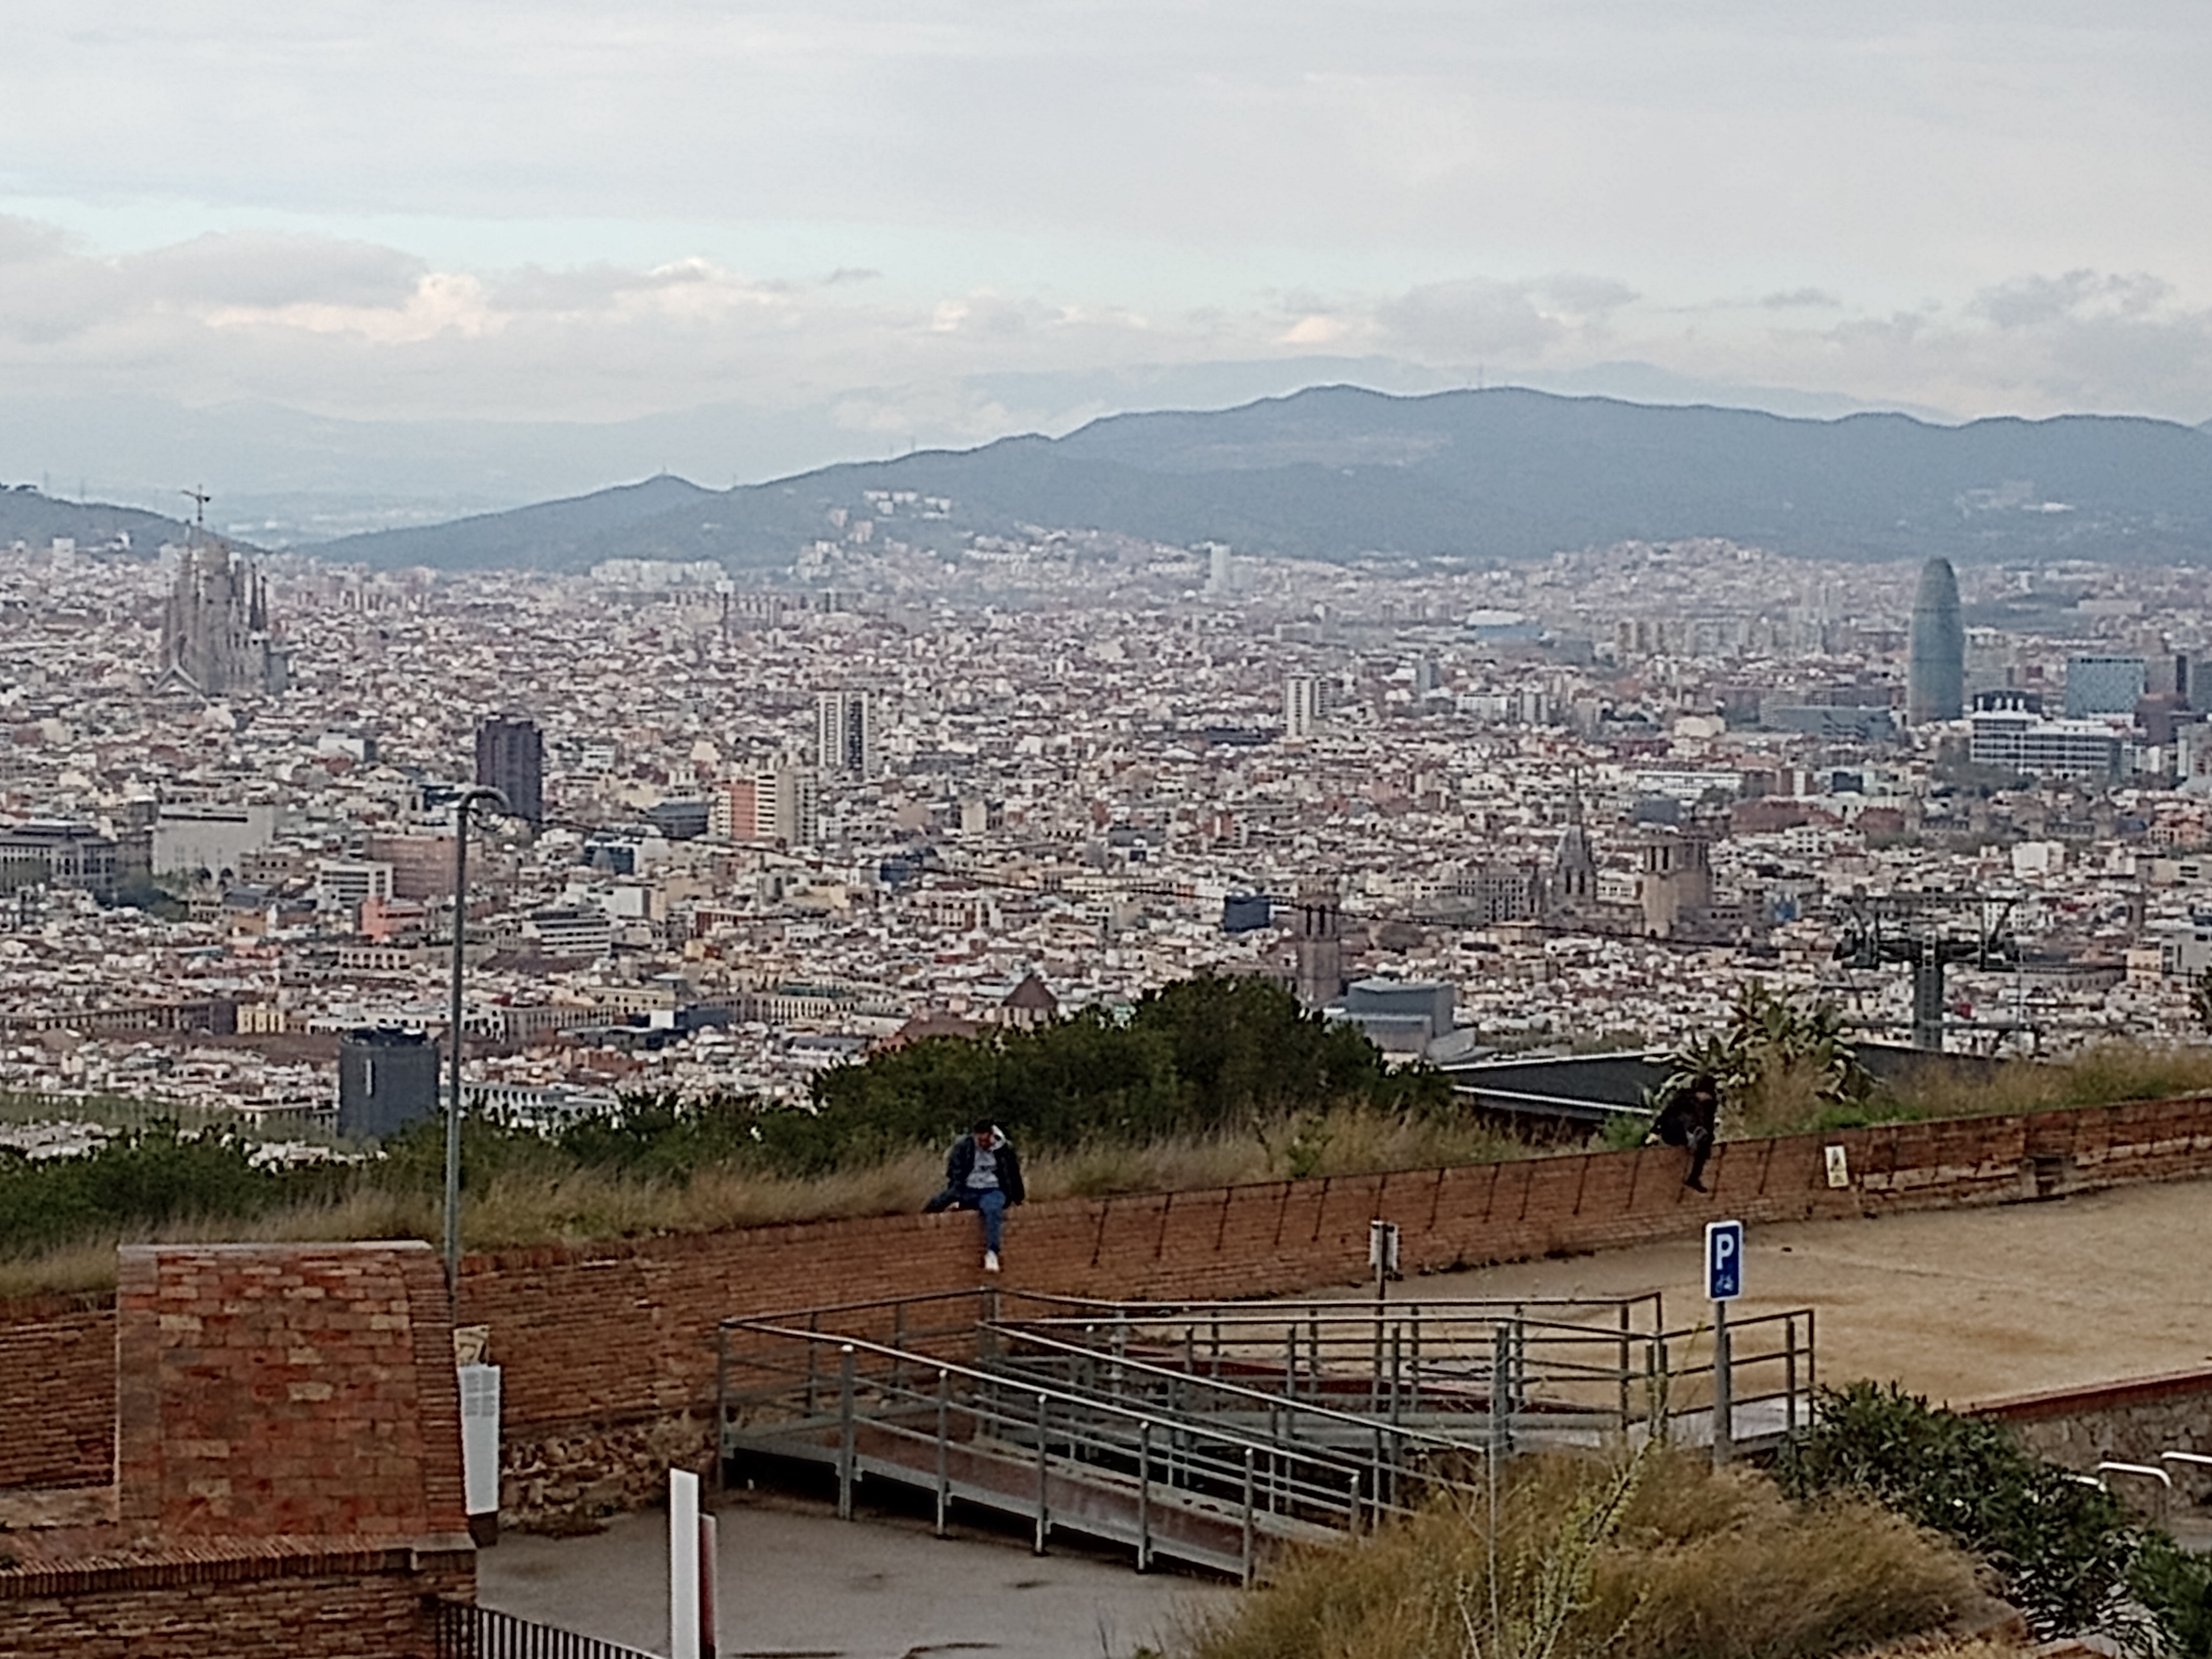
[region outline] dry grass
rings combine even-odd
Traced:
[[[502,1175],[468,1197],[464,1213],[465,1245],[476,1249],[711,1231],[777,1222],[896,1213],[915,1208],[941,1180],[940,1155],[922,1149],[817,1178],[784,1178],[731,1166],[712,1166],[676,1181],[603,1170]],[[1174,1191],[1263,1181],[1494,1163],[1547,1152],[1469,1122],[1344,1107],[1246,1131],[1037,1154],[1026,1163],[1030,1197],[1039,1200]],[[338,1201],[297,1206],[257,1219],[180,1222],[151,1233],[106,1232],[28,1257],[0,1260],[0,1297],[112,1288],[118,1243],[441,1237],[438,1194],[368,1183]],[[1955,1083],[1932,1069],[1894,1090],[1890,1115],[1924,1117],[1996,1115],[2212,1091],[2212,1048],[2110,1044],[2059,1064],[2003,1067],[1982,1083]],[[1814,1114],[1808,1092],[1781,1086],[1736,1133],[1785,1133],[1794,1113]]]
[[[731,1165],[711,1165],[678,1181],[604,1170],[502,1173],[465,1198],[463,1243],[472,1250],[706,1231],[773,1223],[912,1212],[942,1183],[942,1154],[921,1149],[816,1178],[781,1177]],[[1024,1166],[1032,1200],[1189,1189],[1297,1176],[1352,1174],[1489,1161],[1529,1154],[1530,1149],[1487,1129],[1351,1108],[1306,1115],[1265,1132],[1178,1138],[1139,1146],[1107,1145],[1034,1157]],[[297,1205],[253,1219],[181,1220],[151,1231],[106,1233],[27,1257],[0,1261],[0,1296],[99,1291],[113,1286],[118,1243],[420,1238],[434,1243],[443,1236],[437,1192],[366,1183],[336,1201]]]
[[[1625,1464],[1571,1455],[1531,1458],[1512,1468],[1493,1547],[1483,1504],[1437,1500],[1415,1516],[1348,1548],[1297,1559],[1266,1589],[1185,1637],[1182,1659],[1817,1659],[1938,1631],[1980,1600],[1974,1563],[1950,1546],[1867,1504],[1798,1509],[1755,1471],[1715,1473],[1701,1457],[1658,1450]]]
[[[2152,1045],[2137,1042],[2111,1042],[2094,1046],[2064,1061],[2002,1066],[1980,1082],[1954,1081],[1933,1066],[1910,1078],[1893,1091],[1897,1103],[1916,1117],[1949,1117],[2012,1114],[2212,1093],[2212,1048]]]

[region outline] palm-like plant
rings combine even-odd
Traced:
[[[1778,1129],[1832,1109],[1864,1104],[1875,1084],[1844,1033],[1841,1010],[1826,998],[1799,1002],[1753,980],[1741,986],[1723,1030],[1692,1038],[1669,1055],[1669,1074],[1650,1100],[1654,1108],[1662,1108],[1700,1074],[1711,1077],[1719,1084],[1724,1125],[1734,1129]]]

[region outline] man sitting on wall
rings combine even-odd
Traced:
[[[1684,1185],[1700,1193],[1707,1190],[1701,1179],[1717,1133],[1720,1097],[1717,1081],[1711,1074],[1700,1073],[1675,1092],[1661,1110],[1654,1125],[1654,1136],[1663,1144],[1687,1148],[1691,1156]]]
[[[1024,1200],[1024,1191],[1018,1158],[1010,1141],[993,1123],[985,1119],[954,1142],[948,1154],[945,1188],[929,1200],[924,1208],[931,1214],[954,1207],[975,1209],[980,1214],[984,1237],[984,1272],[1000,1272],[1005,1209]]]

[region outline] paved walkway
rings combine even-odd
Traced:
[[[2026,1393],[2106,1382],[2212,1365],[2212,1182],[2130,1186],[2046,1202],[1749,1228],[1741,1316],[1808,1306],[1817,1310],[1819,1374],[1828,1383],[1863,1377],[1897,1381],[1937,1402],[1959,1405]],[[1703,1315],[1700,1242],[1685,1242],[1419,1278],[1399,1290],[1406,1297],[1664,1294],[1670,1324],[1688,1324]]]
[[[1142,1647],[1157,1647],[1187,1614],[1226,1603],[1237,1593],[1213,1581],[1133,1571],[1126,1556],[1094,1555],[1055,1541],[1051,1555],[1037,1559],[1023,1542],[971,1533],[939,1540],[925,1522],[878,1517],[842,1522],[825,1506],[778,1496],[737,1494],[718,1509],[723,1659],[913,1659],[922,1655],[963,1653],[997,1659],[1127,1659]],[[512,1534],[479,1557],[479,1599],[487,1606],[653,1652],[666,1652],[666,1514],[660,1510],[617,1519],[605,1534],[567,1540]]]

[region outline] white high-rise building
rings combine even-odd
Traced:
[[[817,773],[795,757],[782,754],[719,788],[709,798],[709,831],[733,840],[797,847],[811,846],[819,840],[819,790]]]
[[[1285,679],[1284,700],[1284,736],[1287,741],[1303,741],[1312,738],[1322,720],[1322,681],[1311,675],[1291,675]]]
[[[813,846],[819,841],[819,793],[817,775],[813,769],[785,758],[760,772],[756,778],[756,810],[759,836],[788,848]]]
[[[1234,562],[1231,549],[1228,544],[1216,542],[1204,544],[1209,561],[1206,592],[1210,597],[1228,598],[1234,594],[1236,585]]]
[[[866,691],[830,690],[817,694],[817,753],[821,772],[826,775],[872,777],[877,771],[878,712],[874,696]]]

